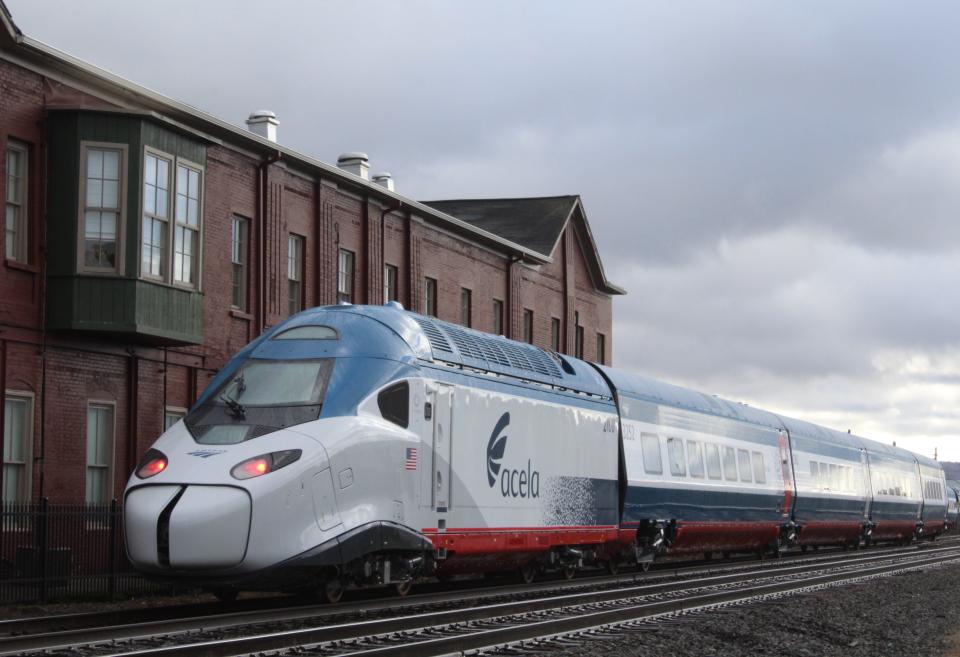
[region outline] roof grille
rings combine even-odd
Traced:
[[[563,375],[556,361],[545,351],[535,346],[509,340],[444,322],[435,322],[425,318],[417,317],[418,322],[424,330],[434,349],[453,353],[450,343],[456,348],[465,364],[516,375],[525,372],[533,378],[540,378],[533,375],[562,379]]]
[[[443,333],[433,321],[421,316],[413,316],[421,327],[429,340],[432,348],[436,351],[444,351],[452,354],[453,350]]]

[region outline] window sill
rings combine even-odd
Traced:
[[[8,268],[20,270],[36,274],[41,270],[38,266],[16,260],[6,259],[5,263]]]
[[[252,321],[253,315],[235,308],[231,308],[229,312],[230,316],[236,318],[248,321]]]

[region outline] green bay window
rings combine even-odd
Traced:
[[[196,285],[197,279],[201,206],[201,170],[178,161],[176,181],[176,217],[174,256],[174,279],[177,283],[192,286]]]

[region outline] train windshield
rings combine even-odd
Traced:
[[[205,403],[190,413],[185,420],[187,427],[197,442],[203,444],[230,444],[242,442],[286,427],[316,420],[319,416],[333,364],[333,359],[293,360],[270,360],[250,359],[244,363],[236,373],[208,398]]]

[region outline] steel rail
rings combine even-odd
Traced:
[[[845,572],[857,567],[876,568],[870,564],[898,559],[896,563],[879,567],[891,569],[904,568],[904,562],[933,562],[945,558],[960,558],[960,547],[944,547],[931,550],[910,551],[903,555],[868,555],[831,564],[809,564],[726,575],[719,575],[677,583],[654,584],[509,602],[462,609],[438,611],[405,616],[283,631],[244,637],[235,637],[175,645],[158,646],[110,654],[144,657],[181,657],[201,655],[217,657],[350,640],[355,640],[401,632],[422,631],[430,627],[490,619],[505,616],[553,610],[564,607],[602,603],[653,595],[677,594],[690,589],[700,589],[706,586],[756,585],[757,582],[824,570],[824,566],[832,566]],[[154,637],[153,644],[163,637]]]
[[[406,598],[384,597],[334,606],[313,603],[291,604],[288,597],[272,597],[246,600],[231,604],[217,603],[195,603],[187,605],[68,614],[18,619],[0,620],[0,655],[76,643],[142,636],[150,625],[158,632],[176,632],[261,622],[329,617],[390,609],[400,609],[471,600],[493,599],[501,596],[534,594],[595,586],[619,585],[641,581],[648,583],[758,568],[756,558],[705,565],[701,562],[662,563],[647,573],[626,570],[617,576],[588,574],[570,581],[548,580],[529,585],[486,585],[470,580],[461,581],[456,591],[437,591],[413,595]],[[837,549],[817,555],[795,552],[762,562],[763,567],[774,569],[795,562],[821,562],[850,557]],[[869,548],[869,554],[892,554],[917,549],[918,544],[907,548],[880,546]],[[960,540],[953,538],[936,542],[940,546]],[[239,605],[250,608],[224,612]]]

